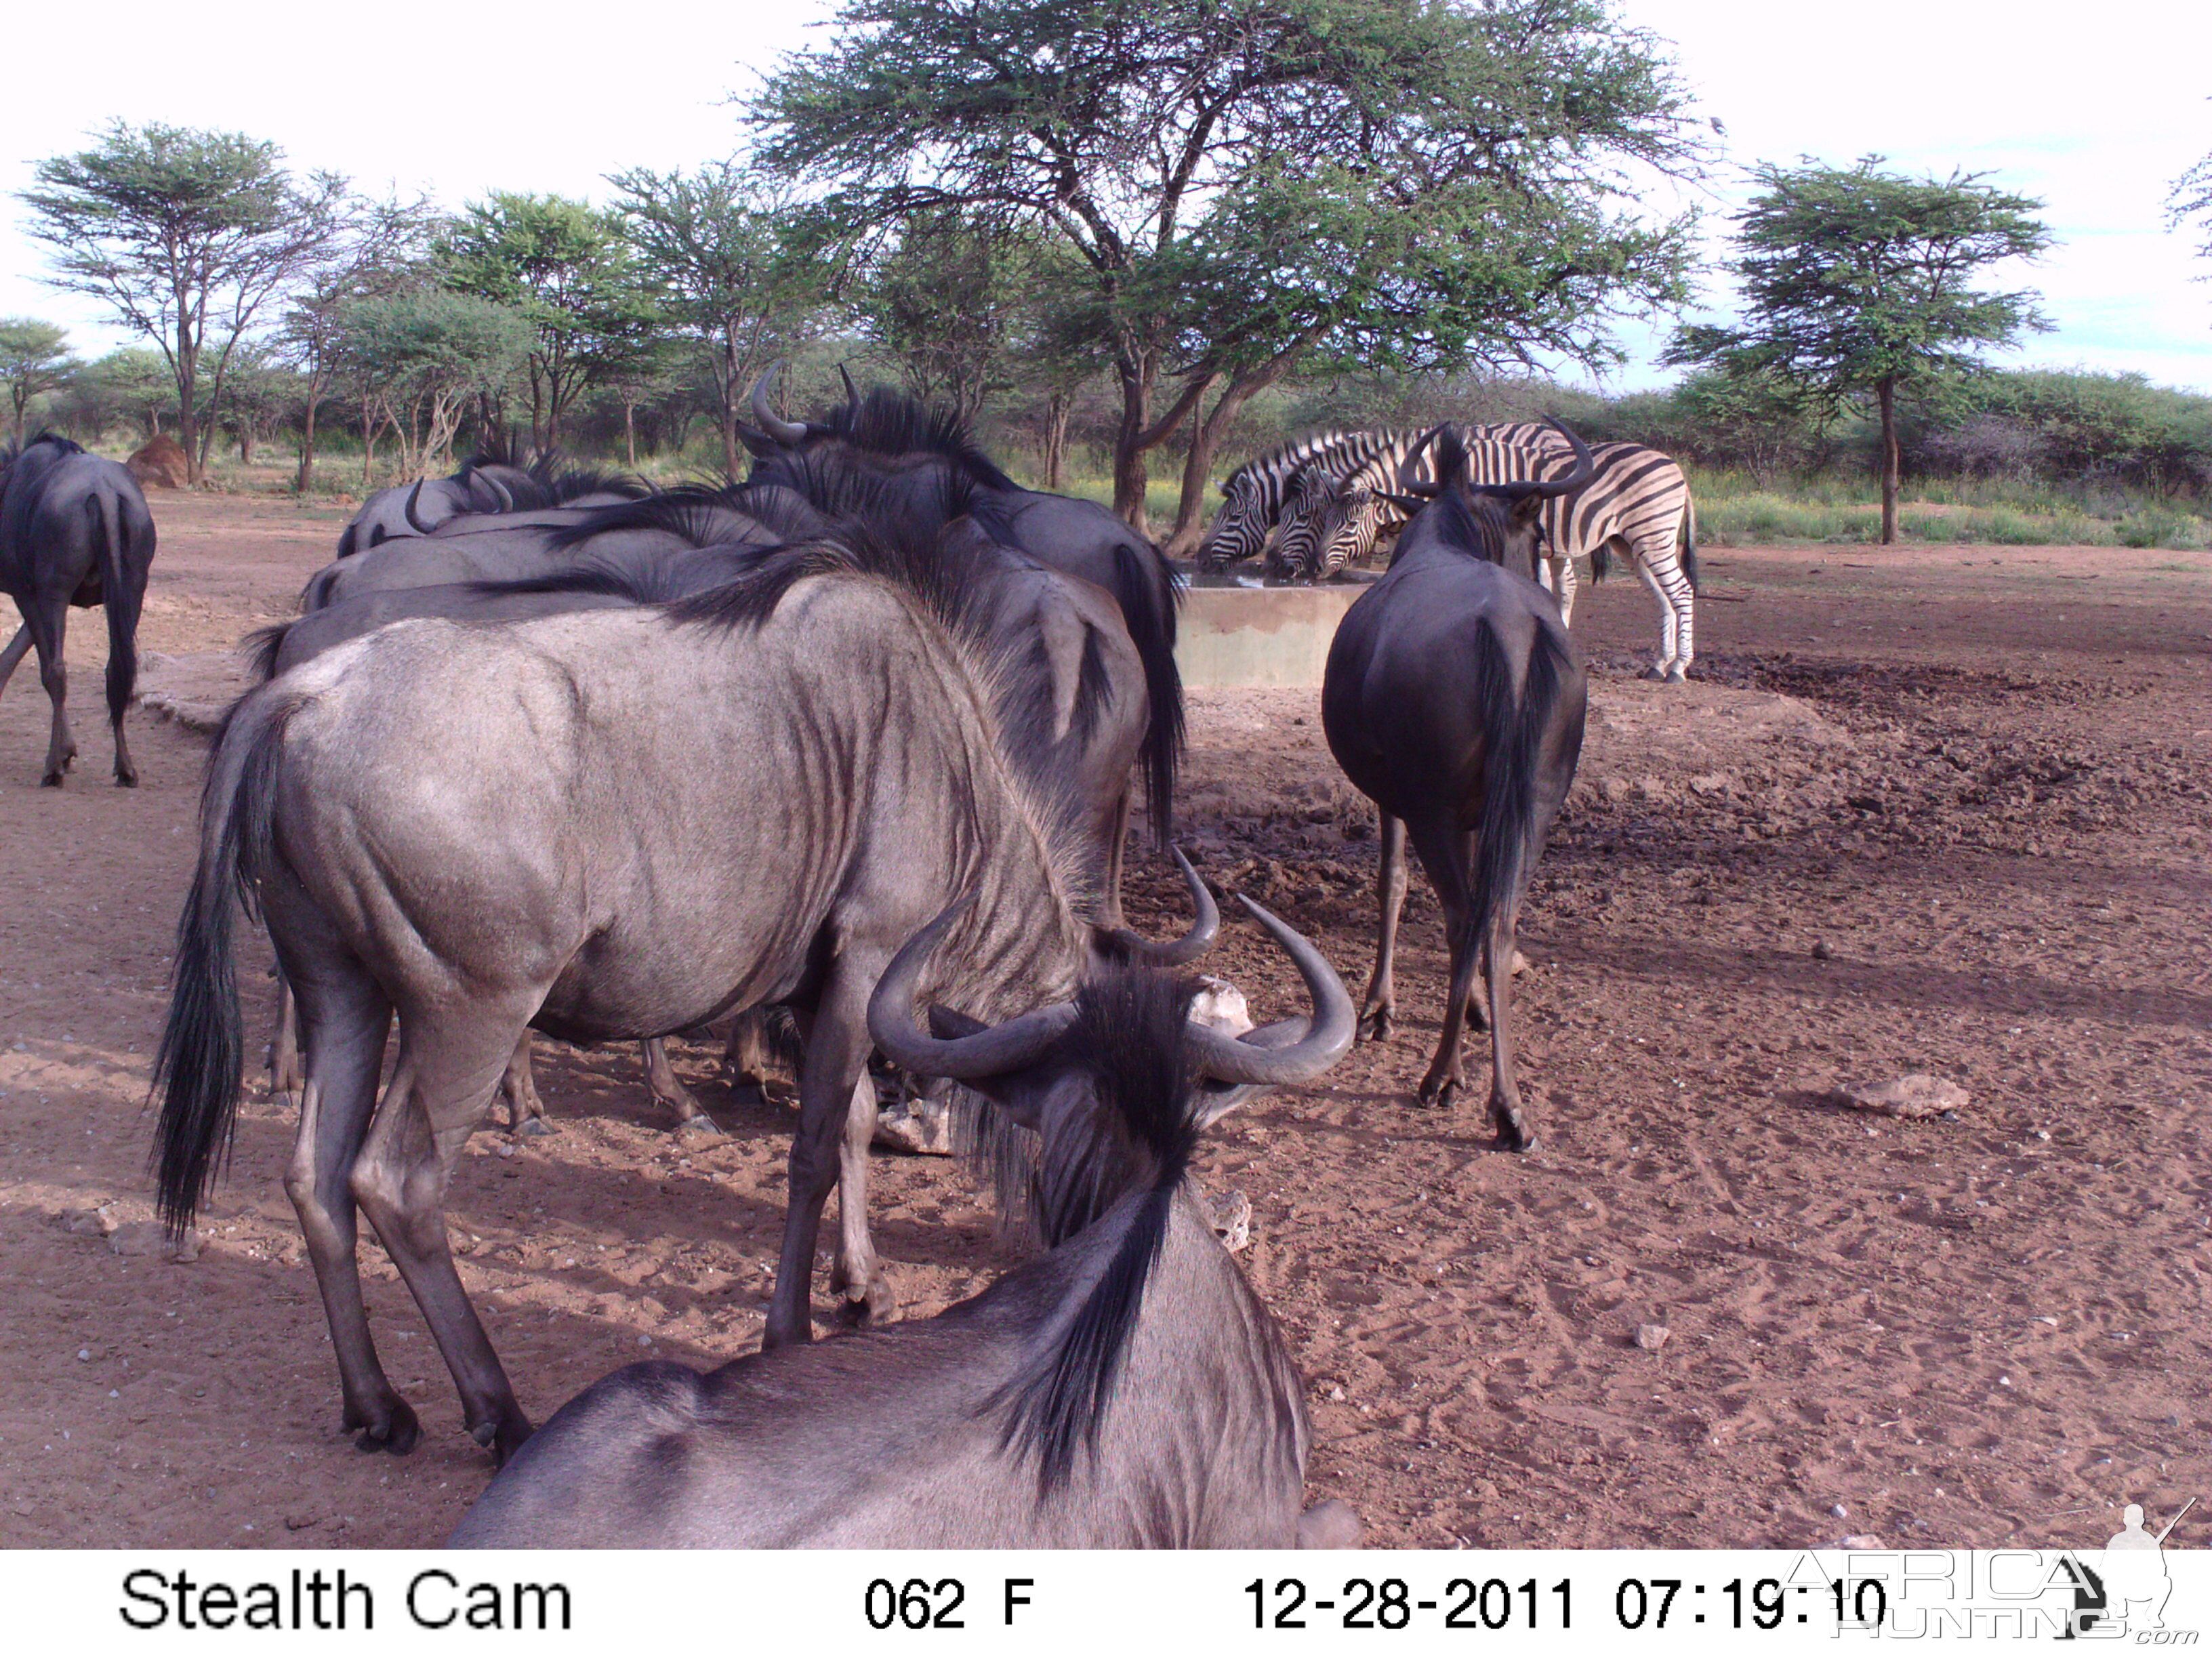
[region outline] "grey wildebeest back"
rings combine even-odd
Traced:
[[[958,915],[956,906],[899,952],[871,1000],[870,1029],[887,1054],[919,1072],[957,1077],[1042,1138],[1036,1215],[1048,1252],[937,1316],[812,1346],[746,1355],[704,1375],[674,1363],[631,1365],[570,1401],[501,1473],[452,1537],[458,1547],[1272,1547],[1357,1541],[1358,1524],[1340,1503],[1302,1510],[1310,1433],[1299,1377],[1279,1332],[1186,1189],[1186,1169],[1202,1127],[1261,1089],[1317,1077],[1350,1046],[1352,1004],[1329,964],[1279,921],[1248,907],[1297,963],[1316,1012],[1233,1040],[1190,1020],[1194,983],[1154,969],[1117,966],[1089,976],[1074,1000],[994,1028],[939,1006],[926,1032],[913,1005],[924,963]]]
[[[137,664],[135,635],[156,541],[155,525],[137,483],[124,466],[86,453],[71,441],[43,432],[27,445],[0,452],[0,590],[14,599],[23,622],[0,656],[0,692],[28,649],[36,648],[43,688],[49,696],[52,720],[41,782],[58,787],[78,750],[66,714],[67,681],[64,647],[68,609],[99,605],[105,608],[109,644],[105,690],[114,744],[114,775],[118,785],[136,786],[137,777],[123,726],[134,691]]]
[[[638,479],[563,466],[556,454],[540,454],[526,468],[488,453],[473,456],[449,477],[419,480],[374,492],[340,532],[336,552],[341,560],[378,547],[387,540],[429,535],[454,519],[471,515],[502,515],[563,507],[580,500],[617,499],[644,494],[647,487]]]
[[[1527,882],[1574,777],[1587,710],[1584,670],[1553,600],[1532,579],[1540,514],[1547,499],[1580,487],[1591,473],[1589,448],[1569,434],[1583,465],[1559,481],[1473,486],[1456,434],[1441,427],[1431,437],[1441,450],[1431,497],[1406,527],[1389,571],[1350,607],[1334,639],[1325,670],[1322,717],[1331,750],[1352,782],[1376,802],[1382,821],[1377,957],[1361,1017],[1378,1039],[1389,1034],[1395,1009],[1392,958],[1405,882],[1405,843],[1410,838],[1444,910],[1450,973],[1440,1043],[1418,1093],[1423,1104],[1448,1104],[1464,1081],[1459,1035],[1469,1011],[1491,1027],[1492,1068],[1488,1111],[1499,1134],[1517,1151],[1533,1146],[1515,1079],[1510,1031],[1510,973],[1517,917]],[[1478,998],[1478,966],[1488,994]]]
[[[460,1390],[471,1432],[504,1457],[529,1427],[453,1267],[439,1201],[448,1167],[482,1114],[526,1024],[578,1042],[654,1036],[763,1003],[792,1003],[809,1020],[786,1225],[766,1342],[807,1340],[814,1242],[830,1180],[846,1180],[835,1286],[870,1286],[877,1273],[862,1199],[873,1091],[860,1110],[867,995],[898,945],[958,893],[981,895],[936,963],[945,994],[995,1019],[1066,994],[1103,941],[1079,912],[1066,834],[1009,769],[989,707],[988,672],[909,586],[856,571],[842,548],[796,548],[750,579],[672,609],[583,611],[483,630],[431,620],[401,623],[339,646],[249,694],[232,711],[210,764],[198,871],[180,921],[174,993],[155,1071],[163,1101],[155,1154],[161,1212],[174,1228],[190,1224],[227,1139],[240,1090],[240,1015],[228,965],[232,888],[256,898],[300,1008],[307,1063],[298,1138],[287,1178],[325,1296],[350,1425],[366,1447],[411,1448],[417,1422],[379,1364],[358,1292],[356,1206],[368,1215],[422,1309]],[[379,1101],[380,1056],[395,1012],[399,1057]]]

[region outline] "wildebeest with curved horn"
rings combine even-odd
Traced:
[[[933,993],[996,1021],[1069,994],[1088,965],[1142,944],[1097,928],[1082,911],[1068,834],[1008,765],[988,702],[989,665],[951,630],[971,592],[939,550],[890,550],[871,574],[851,550],[820,543],[790,550],[751,578],[664,610],[593,610],[484,630],[428,620],[398,623],[339,647],[240,700],[210,760],[198,869],[180,921],[173,994],[155,1073],[162,1099],[155,1156],[160,1212],[173,1229],[190,1224],[234,1121],[243,1056],[230,943],[233,889],[256,899],[300,1006],[307,1064],[295,1150],[287,1179],[325,1297],[350,1426],[365,1448],[411,1449],[418,1423],[378,1363],[358,1288],[356,1206],[367,1213],[422,1308],[459,1389],[470,1432],[504,1459],[530,1428],[453,1267],[440,1202],[450,1163],[481,1117],[526,1024],[573,1041],[644,1038],[769,1002],[793,1006],[806,1033],[785,1231],[764,1340],[772,1346],[808,1340],[814,1244],[831,1179],[845,1179],[836,1286],[857,1303],[876,1288],[863,1198],[874,1091],[864,1084],[867,998],[896,949],[959,894],[979,895],[935,957]],[[1185,961],[1212,936],[1213,908],[1187,865],[1200,921],[1164,958]],[[396,1011],[400,1040],[393,1075],[377,1097],[385,1035]]]
[[[1581,465],[1559,480],[1474,486],[1457,434],[1442,426],[1428,435],[1437,453],[1434,483],[1401,479],[1427,501],[1404,529],[1390,569],[1348,609],[1332,644],[1325,672],[1322,714],[1328,744],[1351,781],[1376,801],[1382,818],[1377,961],[1361,1014],[1377,1038],[1388,1035],[1395,1010],[1391,956],[1405,884],[1405,843],[1409,836],[1444,910],[1450,974],[1439,1045],[1418,1093],[1424,1104],[1448,1104],[1464,1080],[1459,1036],[1483,968],[1493,1060],[1489,1113],[1497,1130],[1516,1151],[1532,1146],[1514,1075],[1510,1021],[1510,973],[1518,913],[1527,882],[1573,780],[1587,714],[1584,670],[1553,600],[1533,580],[1539,517],[1547,500],[1579,489],[1594,472],[1589,449],[1568,432]]]
[[[549,453],[538,456],[527,468],[486,453],[472,456],[450,477],[422,479],[373,492],[340,533],[336,553],[341,560],[378,547],[389,540],[430,535],[456,518],[514,514],[629,498],[645,493],[645,486],[637,479],[562,465],[557,455]]]
[[[871,999],[869,1029],[884,1052],[915,1072],[957,1078],[1043,1139],[1034,1203],[1047,1253],[939,1316],[814,1347],[749,1354],[705,1375],[675,1363],[635,1364],[603,1379],[565,1406],[496,1477],[450,1540],[473,1547],[1273,1547],[1357,1541],[1357,1522],[1340,1502],[1302,1509],[1310,1434],[1300,1378],[1276,1326],[1186,1190],[1186,1173],[1198,1133],[1246,1097],[1321,1074],[1351,1046],[1354,1011],[1332,967],[1289,927],[1247,901],[1247,908],[1297,963],[1316,1012],[1234,1039],[1189,1019],[1194,983],[1151,969],[1114,967],[1089,977],[1073,999],[992,1028],[938,1007],[927,1030],[914,1006],[926,963],[963,907],[951,908],[899,951]]]
[[[58,787],[78,750],[66,714],[65,630],[69,607],[105,607],[109,641],[105,689],[113,737],[115,781],[129,787],[138,781],[123,726],[134,692],[137,664],[135,635],[156,540],[155,528],[142,492],[125,466],[90,454],[70,440],[44,431],[27,444],[0,452],[0,589],[14,600],[24,620],[0,657],[1,691],[27,650],[36,647],[42,684],[52,702],[52,726],[41,783]]]
[[[994,538],[1112,594],[1143,664],[1149,716],[1140,757],[1147,814],[1157,845],[1164,850],[1171,838],[1174,785],[1184,741],[1184,703],[1175,650],[1180,592],[1171,566],[1133,527],[1096,502],[1023,489],[975,444],[957,416],[881,386],[862,397],[846,375],[847,402],[824,422],[793,422],[776,416],[767,398],[781,366],[771,368],[754,386],[750,404],[762,432],[745,434],[757,459],[749,484],[778,483],[805,492],[810,483],[848,469],[871,471],[892,489],[915,489],[917,506],[939,491],[935,481],[950,476],[965,484],[962,505]],[[1126,799],[1110,842],[1101,894],[1104,915],[1119,917],[1119,877],[1128,807]],[[797,468],[800,461],[814,464],[811,473]]]

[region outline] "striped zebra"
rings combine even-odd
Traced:
[[[1677,682],[1684,679],[1694,655],[1695,519],[1687,482],[1678,465],[1661,453],[1638,444],[1613,443],[1595,446],[1598,476],[1586,489],[1545,507],[1546,573],[1565,621],[1571,621],[1577,586],[1575,555],[1589,557],[1594,579],[1604,577],[1615,551],[1626,555],[1660,603],[1662,621],[1660,653],[1648,677]],[[1415,433],[1340,474],[1310,464],[1297,472],[1287,492],[1276,557],[1310,580],[1322,580],[1370,553],[1378,540],[1406,522],[1400,468],[1421,436]],[[1549,428],[1530,423],[1460,428],[1478,484],[1557,477],[1575,464],[1571,451]],[[1434,445],[1423,447],[1413,461],[1412,480],[1432,483]]]
[[[1217,571],[1265,553],[1270,574],[1296,574],[1296,567],[1285,563],[1279,556],[1279,520],[1291,481],[1306,469],[1317,467],[1332,476],[1341,476],[1388,446],[1407,446],[1419,434],[1391,431],[1348,433],[1333,430],[1311,434],[1280,447],[1243,465],[1219,487],[1225,499],[1198,558],[1201,568]]]

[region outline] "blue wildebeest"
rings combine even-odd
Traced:
[[[1438,452],[1432,483],[1408,476],[1407,488],[1429,498],[1405,528],[1389,571],[1349,608],[1333,642],[1325,672],[1322,715],[1329,747],[1351,781],[1376,802],[1382,821],[1377,961],[1361,1014],[1377,1038],[1389,1035],[1395,1008],[1391,957],[1406,881],[1405,844],[1409,836],[1444,910],[1450,973],[1439,1047],[1418,1092],[1423,1104],[1447,1104],[1464,1082],[1459,1036],[1484,969],[1493,1066],[1488,1110],[1497,1131],[1517,1151],[1532,1146],[1514,1075],[1510,1022],[1510,972],[1518,912],[1528,879],[1573,780],[1586,719],[1585,672],[1553,600],[1532,578],[1539,519],[1547,501],[1583,487],[1593,472],[1589,448],[1568,434],[1581,465],[1562,479],[1474,485],[1456,434],[1441,426],[1428,439]]]
[[[876,482],[872,499],[893,514],[941,512],[946,479],[957,483],[957,500],[988,535],[1044,564],[1108,592],[1121,609],[1124,628],[1142,664],[1148,714],[1139,757],[1148,817],[1157,844],[1164,850],[1171,837],[1174,785],[1184,740],[1183,699],[1175,648],[1180,592],[1171,566],[1133,527],[1097,503],[1021,488],[973,443],[957,416],[878,386],[864,399],[846,376],[847,404],[823,422],[781,421],[769,405],[768,391],[779,369],[772,368],[755,386],[750,403],[762,432],[745,435],[757,459],[750,483],[783,485],[830,507],[860,477]],[[1101,913],[1110,923],[1119,921],[1121,871],[1133,792],[1120,791],[1110,821],[1102,827]]]
[[[123,726],[134,692],[137,665],[135,635],[156,539],[155,525],[138,485],[125,467],[84,452],[79,444],[43,432],[27,445],[0,451],[0,586],[21,611],[23,623],[0,656],[0,691],[27,651],[36,647],[42,684],[52,705],[52,732],[41,782],[58,787],[78,750],[66,715],[65,629],[69,607],[105,606],[109,641],[105,688],[114,743],[116,782],[127,787],[138,782]]]
[[[575,1042],[651,1037],[765,1003],[793,1006],[806,1033],[783,1240],[764,1340],[770,1347],[808,1340],[814,1245],[830,1181],[844,1180],[835,1290],[872,1304],[878,1274],[866,1223],[866,1152],[874,1121],[866,999],[898,946],[958,895],[979,894],[935,958],[933,992],[994,1021],[1067,996],[1092,963],[1141,947],[1085,915],[1070,831],[1009,766],[989,702],[994,669],[963,629],[975,589],[939,550],[811,544],[788,550],[749,579],[670,607],[586,611],[478,630],[432,619],[397,623],[336,647],[240,700],[210,759],[198,870],[180,920],[174,992],[155,1071],[162,1100],[155,1154],[160,1211],[173,1228],[190,1224],[234,1121],[243,1058],[230,942],[233,890],[255,898],[298,1001],[307,1066],[295,1153],[287,1176],[328,1312],[349,1426],[365,1448],[411,1449],[418,1422],[382,1371],[368,1328],[356,1267],[356,1208],[367,1214],[421,1306],[457,1383],[471,1433],[503,1460],[530,1428],[453,1267],[440,1202],[452,1161],[483,1113],[526,1025]],[[1170,960],[1204,947],[1215,918],[1194,874],[1200,921]],[[396,1012],[400,1039],[393,1075],[377,1095],[385,1036]]]
[[[540,454],[527,468],[483,454],[470,459],[451,477],[420,480],[374,492],[340,533],[337,556],[346,559],[392,539],[429,535],[458,516],[501,515],[632,497],[645,493],[645,487],[635,479],[562,466],[556,455]]]
[[[1046,1253],[939,1316],[814,1347],[748,1354],[704,1375],[676,1363],[635,1364],[605,1377],[567,1404],[495,1478],[450,1540],[474,1547],[1273,1547],[1357,1541],[1358,1523],[1340,1502],[1302,1510],[1309,1429],[1299,1376],[1278,1328],[1186,1190],[1186,1171],[1199,1133],[1246,1097],[1319,1075],[1351,1045],[1354,1012],[1336,974],[1310,943],[1248,900],[1246,907],[1297,963],[1316,1012],[1234,1039],[1190,1020],[1194,984],[1156,970],[1118,966],[1089,976],[1073,999],[992,1027],[938,1006],[927,1030],[914,1006],[927,960],[957,919],[957,905],[900,950],[871,999],[869,1029],[884,1051],[916,1072],[957,1078],[1043,1139],[1033,1203]]]

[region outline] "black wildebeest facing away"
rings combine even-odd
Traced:
[[[1317,1077],[1351,1045],[1354,1011],[1330,964],[1285,924],[1246,903],[1300,969],[1315,1015],[1232,1038],[1189,1020],[1194,983],[1152,969],[1113,967],[1089,977],[1073,1000],[990,1028],[939,1006],[926,1031],[913,1004],[925,961],[957,917],[957,905],[899,951],[871,1000],[869,1029],[885,1054],[917,1072],[959,1079],[1043,1139],[1034,1203],[1047,1253],[940,1316],[816,1346],[745,1355],[706,1375],[674,1363],[635,1364],[603,1379],[565,1406],[497,1476],[450,1540],[477,1547],[1273,1547],[1357,1541],[1357,1522],[1340,1502],[1302,1510],[1309,1429],[1300,1380],[1276,1326],[1184,1188],[1199,1132],[1261,1088]]]
[[[162,1097],[155,1154],[160,1210],[172,1227],[188,1226],[214,1173],[239,1097],[243,1042],[230,946],[233,890],[256,898],[300,1010],[307,1067],[289,1187],[328,1312],[349,1425],[365,1448],[412,1449],[418,1422],[378,1362],[358,1286],[356,1210],[365,1212],[416,1297],[455,1378],[471,1432],[503,1460],[531,1431],[451,1261],[441,1201],[450,1164],[481,1117],[526,1026],[580,1042],[651,1037],[765,1003],[793,1006],[806,1032],[783,1242],[764,1340],[770,1347],[809,1340],[814,1244],[830,1182],[845,1182],[834,1289],[871,1300],[877,1269],[863,1199],[875,1095],[865,1083],[867,998],[897,948],[959,895],[980,895],[934,958],[933,994],[994,1021],[1069,996],[1087,967],[1139,946],[1085,914],[1073,832],[1016,775],[1001,747],[981,649],[952,631],[974,599],[934,550],[891,550],[870,570],[853,550],[821,543],[790,549],[750,579],[667,608],[591,610],[479,630],[433,619],[399,623],[335,648],[240,700],[210,759],[198,870],[180,920],[174,992],[155,1073]],[[397,1012],[398,1057],[379,1098],[384,1038]],[[1194,876],[1200,945],[1214,920]]]
[[[115,750],[114,775],[118,785],[134,786],[138,781],[123,726],[134,691],[137,664],[135,635],[156,539],[155,526],[139,487],[124,466],[89,454],[71,441],[43,432],[28,444],[0,452],[0,589],[13,599],[24,621],[0,656],[0,691],[27,650],[36,647],[43,686],[52,703],[52,727],[42,783],[58,787],[78,750],[66,715],[65,629],[69,607],[105,606],[109,637],[106,690]]]
[[[548,453],[525,467],[486,454],[471,457],[452,476],[375,490],[339,534],[337,556],[343,559],[378,547],[388,540],[429,535],[456,519],[562,507],[580,501],[586,506],[645,494],[644,485],[634,479],[562,466],[556,456]]]
[[[1389,570],[1349,608],[1333,641],[1326,667],[1322,714],[1329,747],[1351,781],[1376,802],[1382,820],[1377,960],[1361,1014],[1377,1038],[1389,1034],[1395,1008],[1391,957],[1406,881],[1405,844],[1409,836],[1444,910],[1450,975],[1439,1046],[1418,1093],[1424,1104],[1448,1104],[1464,1080],[1459,1037],[1483,969],[1493,1060],[1489,1113],[1498,1133],[1516,1151],[1533,1146],[1514,1075],[1509,1007],[1516,928],[1527,881],[1572,782],[1585,726],[1585,673],[1553,600],[1533,580],[1543,503],[1581,487],[1593,473],[1589,450],[1569,433],[1581,465],[1559,481],[1473,485],[1465,450],[1449,427],[1429,434],[1437,451],[1435,483],[1401,480],[1428,499],[1406,527]]]

